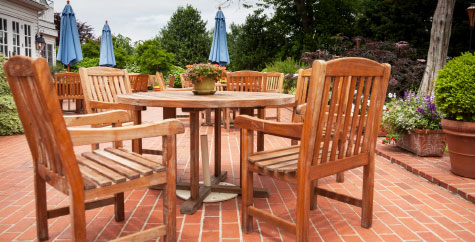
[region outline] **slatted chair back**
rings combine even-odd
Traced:
[[[190,79],[186,78],[184,74],[180,74],[180,79],[182,88],[188,88],[193,87],[193,85],[191,81],[192,80],[188,80]]]
[[[130,84],[132,88],[132,92],[147,92],[148,90],[149,79],[149,75],[147,74],[131,73],[130,72],[129,77]]]
[[[117,103],[117,95],[132,93],[132,89],[130,84],[128,70],[117,69],[108,67],[91,67],[89,68],[80,68],[79,71],[83,88],[85,102],[86,104],[86,113],[92,113],[106,111],[101,109],[94,109],[88,104],[92,101],[96,101],[108,103]]]
[[[78,73],[67,72],[65,73],[56,73],[54,77],[54,85],[56,89],[59,100],[70,99],[83,99],[83,91],[81,86],[80,77]]]
[[[66,127],[57,97],[56,91],[50,83],[51,77],[48,64],[45,59],[38,59],[34,60],[28,57],[20,56],[13,56],[4,65],[5,71],[16,106],[21,120],[33,159],[33,163],[35,171],[35,177],[38,176],[60,191],[67,192],[70,188],[73,192],[72,196],[78,199],[84,199],[84,194],[83,190],[84,184],[76,160],[71,139]],[[62,182],[66,176],[68,184]]]
[[[273,92],[282,93],[283,84],[284,78],[284,73],[276,72],[267,72],[266,75],[266,81],[267,79],[266,86],[266,91],[269,92]]]
[[[149,81],[148,86],[151,86],[152,87],[156,85],[157,80],[156,75],[149,75]]]
[[[264,73],[253,71],[238,71],[236,72],[231,72],[227,73],[227,90],[230,91],[256,92],[266,92],[266,74]]]
[[[301,115],[297,114],[297,108],[298,106],[306,103],[307,101],[309,87],[310,83],[310,79],[312,72],[312,68],[307,68],[309,69],[300,69],[299,72],[297,82],[295,97],[295,105],[296,105],[293,109],[292,118],[292,122],[303,122],[303,117],[302,119]]]
[[[166,88],[166,87],[163,75],[161,72],[156,72],[156,73],[155,77],[160,91],[164,91]]]

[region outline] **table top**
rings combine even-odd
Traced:
[[[168,91],[166,92],[142,92],[127,94],[122,94],[117,96],[117,100],[119,103],[142,106],[157,107],[182,108],[235,108],[278,106],[292,104],[296,101],[294,95],[266,92],[244,92],[222,91],[218,91],[213,95],[195,95],[190,91]]]

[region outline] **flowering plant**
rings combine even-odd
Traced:
[[[387,133],[386,138],[382,143],[389,143],[398,139],[399,137],[415,129],[427,129],[434,130],[441,129],[441,115],[437,112],[433,96],[418,96],[410,91],[406,91],[402,99],[398,99],[394,96],[390,95],[391,101],[385,105],[382,120],[382,129]]]
[[[197,83],[202,81],[205,78],[212,79],[218,81],[219,81],[219,79],[225,75],[225,69],[227,68],[216,64],[202,63],[198,63],[200,64],[186,65],[187,69],[185,73],[185,77],[192,81],[193,83]]]

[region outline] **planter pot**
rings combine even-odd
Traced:
[[[475,122],[467,122],[457,121],[442,119],[441,123],[448,142],[449,152],[451,164],[451,171],[457,175],[471,178],[475,178]]]
[[[445,134],[440,130],[427,130],[417,129],[411,131],[407,134],[402,136],[399,140],[396,141],[397,146],[414,153],[419,156],[437,156],[441,157],[445,152],[446,144]]]
[[[193,93],[196,95],[211,95],[215,93],[215,81],[214,79],[206,78],[202,78],[204,79],[199,82],[195,82],[193,86]]]

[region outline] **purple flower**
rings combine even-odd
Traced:
[[[424,108],[420,107],[418,107],[417,110],[419,113],[424,114],[425,114],[425,112]]]

